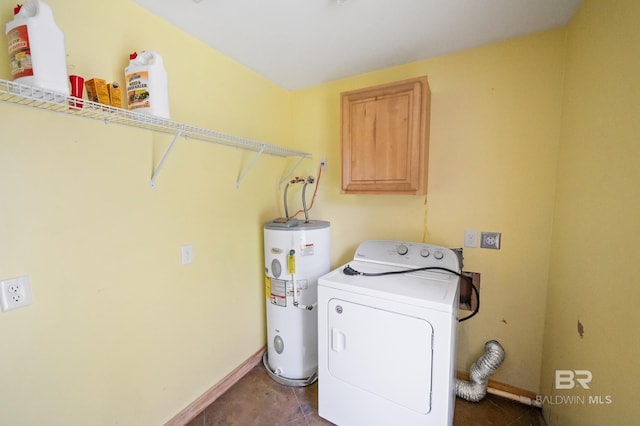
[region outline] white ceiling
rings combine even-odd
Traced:
[[[294,90],[370,71],[449,53],[565,25],[580,4],[581,0],[132,0],[136,3],[286,89]]]

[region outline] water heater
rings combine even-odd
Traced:
[[[267,338],[267,351],[263,358],[263,362],[270,376],[279,383],[290,386],[305,386],[316,381],[318,368],[317,337],[317,279],[330,271],[330,222],[315,220],[301,221],[283,218],[268,222],[264,226],[265,278]]]

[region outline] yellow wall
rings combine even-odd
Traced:
[[[70,73],[121,81],[130,51],[152,49],[162,52],[170,79],[172,119],[314,153],[314,160],[303,162],[296,174],[316,174],[319,157],[329,160],[311,216],[332,222],[332,266],[349,261],[359,241],[376,238],[401,239],[461,247],[465,229],[503,232],[502,250],[465,249],[465,270],[482,272],[482,307],[480,315],[460,326],[457,367],[464,371],[481,354],[484,341],[497,338],[508,355],[493,379],[549,396],[555,369],[592,369],[594,392],[615,397],[610,407],[545,406],[551,424],[613,424],[614,411],[620,424],[632,414],[630,376],[638,346],[630,302],[639,292],[626,272],[639,254],[633,238],[638,232],[637,166],[638,103],[637,6],[633,0],[610,2],[587,0],[569,27],[413,63],[288,93],[126,0],[114,0],[106,6],[75,0],[49,0],[59,26],[64,30]],[[162,424],[264,345],[262,222],[283,213],[278,181],[294,162],[264,156],[236,191],[234,182],[253,154],[194,141],[180,141],[158,179],[158,189],[149,189],[150,174],[172,138],[131,129],[0,104],[4,135],[0,140],[0,278],[29,275],[33,293],[33,306],[0,314],[2,398],[1,424]],[[429,78],[432,98],[428,196],[340,195],[339,92],[426,74]],[[180,265],[180,245],[194,244],[195,263]],[[14,3],[0,0],[0,20],[9,22]],[[7,58],[0,54],[0,77],[8,79]],[[585,337],[577,337],[576,321],[584,323]],[[290,192],[293,211],[299,191]]]
[[[1,103],[2,136],[0,142],[0,279],[29,275],[33,297],[33,306],[0,314],[0,401],[0,424],[131,425],[163,424],[264,345],[264,312],[262,223],[280,214],[277,183],[292,161],[264,156],[236,190],[235,180],[254,154],[201,142],[180,140],[158,178],[155,191],[148,186],[151,173],[172,137],[15,106]],[[70,72],[122,82],[130,51],[155,49],[162,53],[169,76],[172,118],[183,122],[288,146],[289,93],[176,29],[129,1],[91,2],[76,0],[48,0],[65,35]],[[180,246],[193,243],[195,262],[181,266]],[[0,0],[0,22],[10,21],[15,1]],[[0,54],[0,78],[9,79],[6,54]]]
[[[482,306],[480,314],[459,327],[457,368],[466,371],[482,352],[485,341],[497,338],[507,352],[506,360],[494,376],[496,380],[536,392],[539,388],[542,335],[551,232],[560,115],[564,30],[556,30],[342,80],[294,93],[295,129],[294,139],[307,141],[306,149],[318,157],[328,157],[328,169],[322,180],[313,216],[330,220],[332,224],[332,258],[335,266],[350,260],[359,241],[379,238],[429,242],[450,247],[463,247],[464,229],[503,232],[502,250],[464,249],[465,270],[482,272]],[[347,195],[340,194],[340,137],[339,96],[341,91],[413,77],[428,74],[432,96],[428,193],[427,197]]]
[[[640,157],[640,66],[638,21],[640,17],[640,3],[635,0],[586,0],[568,27],[566,78],[561,145],[545,331],[541,394],[551,400],[544,408],[548,425],[570,425],[637,424],[640,419],[640,410],[635,399],[640,338],[636,317],[637,303],[640,298],[640,284],[634,273],[640,254],[638,239],[640,235],[640,169],[637,162]],[[572,370],[590,370],[594,376],[589,389],[554,389],[555,373],[557,369]],[[611,404],[589,404],[589,398],[600,397],[605,401],[608,395]],[[584,337],[578,336],[578,320],[583,325]],[[572,398],[579,403],[562,403],[562,398]]]

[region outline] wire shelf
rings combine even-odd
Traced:
[[[58,113],[110,123],[149,130],[193,139],[281,157],[294,157],[311,158],[310,154],[246,138],[194,126],[158,117],[77,98],[53,91],[32,86],[20,84],[0,79],[0,101]]]
[[[61,93],[37,87],[20,84],[0,79],[0,101],[47,111],[131,127],[143,129],[173,135],[174,139],[156,168],[151,178],[151,187],[156,188],[155,181],[167,158],[179,137],[187,138],[257,152],[256,156],[240,175],[236,182],[236,188],[239,188],[240,183],[261,155],[265,154],[281,157],[299,157],[298,162],[280,182],[280,186],[304,159],[311,158],[311,154],[261,142],[254,140],[194,126],[155,116],[127,110],[91,101],[81,99]]]

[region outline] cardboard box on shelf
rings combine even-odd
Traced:
[[[110,104],[109,94],[106,81],[101,79],[94,78],[85,82],[85,87],[87,91],[88,98],[90,101],[97,102],[108,105]]]
[[[122,108],[121,89],[118,84],[114,82],[107,85],[110,102],[111,106],[119,108]]]

